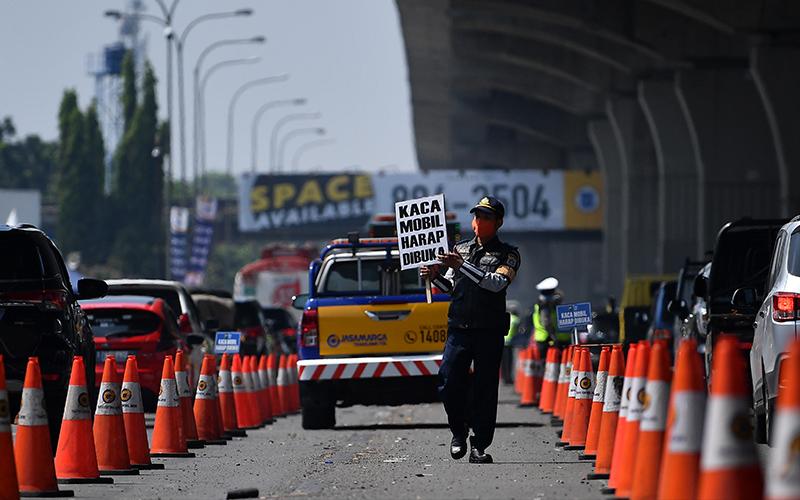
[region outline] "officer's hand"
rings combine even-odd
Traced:
[[[455,270],[459,269],[463,263],[463,259],[460,254],[454,251],[452,251],[447,253],[438,255],[437,258],[441,261],[444,266],[452,268]]]
[[[421,266],[419,269],[419,273],[420,277],[424,279],[426,278],[435,279],[439,274],[439,270],[440,266],[436,264],[429,266]]]

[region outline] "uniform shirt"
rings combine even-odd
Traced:
[[[496,236],[483,247],[476,238],[457,244],[454,249],[465,261],[457,271],[450,267],[444,276],[438,276],[431,282],[438,288],[452,295],[448,316],[449,327],[464,329],[473,328],[498,328],[505,334],[508,327],[506,312],[506,289],[516,276],[520,263],[520,256],[517,248],[502,242]]]

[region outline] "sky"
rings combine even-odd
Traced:
[[[209,171],[225,171],[228,109],[233,93],[248,81],[288,72],[287,81],[253,87],[243,93],[234,112],[233,172],[237,174],[251,170],[251,125],[256,109],[269,101],[297,98],[308,99],[304,106],[275,107],[266,112],[260,122],[257,169],[267,171],[271,130],[278,119],[293,112],[322,113],[320,120],[292,121],[280,129],[279,138],[296,129],[325,128],[324,137],[304,132],[293,134],[285,141],[284,172],[291,170],[295,153],[306,143],[323,137],[332,139],[320,147],[307,149],[298,157],[298,171],[342,170],[387,171],[412,171],[417,170],[406,59],[397,9],[394,0],[179,0],[174,19],[175,32],[181,33],[190,21],[204,14],[252,7],[253,16],[213,20],[197,24],[187,36],[184,53],[186,105],[187,171],[192,176],[192,73],[200,51],[216,41],[265,35],[266,44],[228,45],[211,51],[203,64],[204,71],[220,61],[260,56],[258,63],[223,67],[209,76],[205,96],[207,164]],[[126,10],[129,0],[0,0],[0,117],[12,116],[19,135],[37,134],[48,140],[57,138],[57,110],[64,88],[76,88],[82,108],[89,104],[95,93],[95,81],[89,73],[90,55],[99,53],[103,46],[119,40],[119,23],[102,15],[106,9]],[[158,81],[159,114],[166,119],[166,48],[163,28],[152,22],[141,22],[146,55],[155,68]],[[177,94],[175,90],[173,164],[177,178],[180,170]],[[146,14],[162,16],[155,0],[143,0]]]

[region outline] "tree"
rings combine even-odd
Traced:
[[[126,131],[131,127],[131,123],[134,117],[137,107],[137,91],[134,52],[128,50],[123,59],[121,72],[123,83],[123,92],[121,98],[121,102],[123,109],[124,130]]]
[[[58,219],[57,238],[63,252],[80,251],[84,245],[90,244],[91,234],[85,222],[86,213],[85,206],[85,198],[82,193],[82,178],[84,167],[85,143],[85,129],[84,118],[77,105],[77,101],[74,97],[74,92],[68,91],[64,94],[59,112],[59,129],[61,133],[58,162],[58,187],[56,194],[59,215]]]
[[[51,177],[56,171],[57,142],[45,142],[37,135],[30,135],[20,139],[16,139],[16,129],[10,117],[5,117],[0,123],[0,188],[21,189],[32,189],[39,190],[47,200],[48,187],[51,183]]]
[[[82,205],[86,208],[85,220],[92,236],[91,242],[82,246],[85,258],[88,262],[93,264],[102,262],[105,258],[109,249],[110,243],[109,231],[110,223],[107,216],[107,202],[104,191],[105,179],[105,148],[97,114],[96,103],[92,102],[85,115],[85,147],[84,154],[85,166],[81,174]]]

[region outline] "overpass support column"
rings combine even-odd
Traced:
[[[800,134],[800,70],[796,64],[787,64],[787,61],[800,61],[800,47],[790,47],[756,46],[751,49],[750,68],[757,89],[764,107],[777,157],[779,172],[781,204],[781,216],[792,216],[800,213],[800,191],[791,188],[800,182],[800,143],[797,139]]]
[[[755,218],[773,218],[781,216],[785,211],[781,207],[779,173],[775,148],[762,102],[746,65],[719,68],[687,70],[678,73],[677,88],[686,122],[690,131],[696,164],[699,168],[702,189],[698,193],[698,213],[701,221],[698,225],[698,238],[706,249],[712,248],[718,230],[725,222],[747,216]]]
[[[606,105],[606,112],[620,152],[622,171],[622,226],[625,249],[624,269],[626,273],[644,273],[661,272],[663,268],[663,251],[657,244],[658,201],[658,178],[651,138],[642,112],[636,99],[632,97],[610,98]]]
[[[662,271],[671,271],[680,267],[686,257],[699,257],[705,251],[697,237],[699,174],[692,149],[691,136],[679,102],[674,80],[641,80],[638,87],[638,98],[653,139],[658,175],[658,211],[657,244],[662,253],[663,263]]]
[[[588,134],[594,150],[597,161],[604,176],[605,191],[604,216],[602,268],[602,280],[608,294],[613,295],[619,300],[623,289],[623,279],[626,272],[625,262],[626,258],[625,234],[622,227],[622,162],[619,148],[610,124],[607,120],[591,120],[588,125]]]

